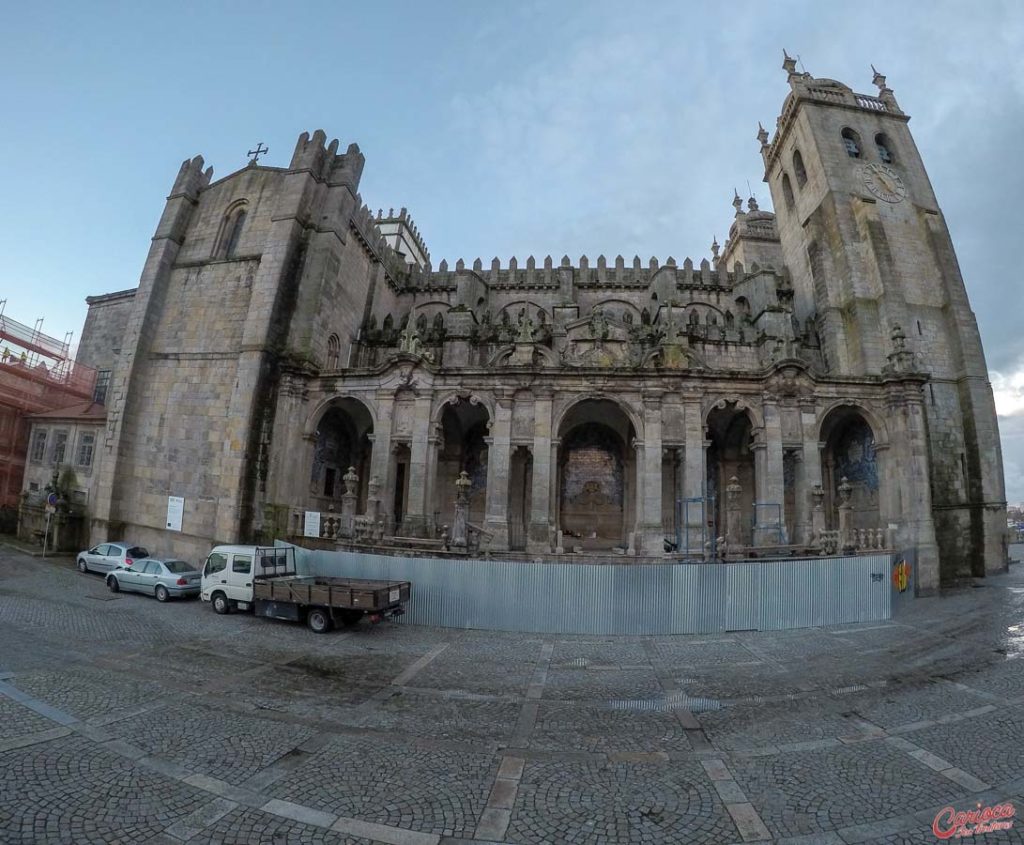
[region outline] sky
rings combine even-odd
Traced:
[[[759,120],[771,130],[787,90],[781,49],[800,57],[801,68],[871,94],[871,63],[883,72],[905,112],[949,226],[981,330],[996,398],[1010,502],[1024,502],[1024,296],[1014,248],[1021,226],[1012,206],[1024,193],[1024,170],[1018,162],[1024,123],[1024,6],[1019,2],[765,2],[532,2],[306,2],[294,5],[250,0],[244,3],[19,3],[6,6],[0,34],[0,294],[5,314],[59,338],[82,331],[86,296],[135,287],[166,196],[182,159],[201,153],[218,178],[242,167],[259,140],[271,149],[262,163],[287,167],[297,136],[320,127],[344,146],[355,140],[367,158],[360,191],[371,208],[409,207],[434,261],[502,258],[616,255],[701,260],[729,231],[734,187],[771,208],[755,137]]]

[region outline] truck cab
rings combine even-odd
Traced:
[[[207,558],[202,571],[201,594],[202,601],[211,601],[216,612],[226,614],[231,608],[250,609],[253,601],[253,575],[267,575],[294,569],[292,549],[241,545],[221,545],[213,548]]]

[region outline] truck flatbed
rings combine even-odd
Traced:
[[[319,576],[277,575],[264,575],[253,578],[254,599],[274,602],[357,610],[367,613],[381,612],[408,601],[411,593],[411,583],[407,581],[392,581]]]

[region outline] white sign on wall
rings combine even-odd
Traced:
[[[182,531],[182,523],[184,507],[184,497],[169,496],[168,500],[166,525],[169,530],[178,531]]]
[[[309,537],[320,537],[320,512],[313,512],[305,511],[304,536]]]

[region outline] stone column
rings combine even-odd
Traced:
[[[685,442],[684,447],[684,474],[681,498],[702,500],[684,505],[680,518],[684,521],[681,527],[681,554],[703,554],[703,543],[707,532],[705,527],[713,516],[711,503],[706,501],[706,449],[705,432],[699,399],[687,397],[684,403]]]
[[[410,448],[409,485],[408,508],[403,521],[402,529],[403,536],[418,537],[426,537],[427,530],[426,507],[427,503],[428,461],[431,422],[430,418],[431,396],[416,397],[413,408],[414,415]]]
[[[781,423],[777,405],[774,401],[766,399],[763,404],[764,424],[762,448],[759,453],[761,466],[756,467],[756,503],[772,507],[755,507],[754,546],[776,545],[785,527],[784,498],[783,453]]]
[[[349,538],[354,537],[355,515],[358,484],[359,478],[354,467],[350,466],[342,479],[345,486],[345,491],[342,496],[342,504],[341,523],[338,536]]]
[[[815,541],[820,530],[824,530],[824,524],[819,530],[814,521],[814,489],[822,485],[821,462],[821,447],[818,442],[816,430],[817,418],[813,405],[801,406],[800,414],[802,441],[802,452],[800,458],[800,470],[796,495],[797,523],[797,538],[791,538],[791,542],[809,544]]]
[[[451,531],[451,544],[453,548],[465,549],[468,544],[468,513],[469,491],[472,483],[464,469],[460,474],[458,479],[454,482],[456,489],[453,524]]]
[[[664,554],[664,531],[662,523],[662,423],[660,394],[650,394],[643,397],[644,421],[644,440],[642,453],[638,455],[639,480],[638,503],[642,501],[642,507],[638,507],[637,521],[640,538],[638,544],[645,555],[660,556]]]
[[[511,396],[503,395],[497,398],[491,437],[487,438],[489,450],[484,528],[492,534],[490,545],[491,550],[508,550],[508,503],[512,401]]]
[[[366,515],[374,525],[380,517],[381,512],[380,503],[380,480],[376,475],[372,475],[369,480],[367,486],[367,502]]]
[[[901,448],[890,456],[896,465],[894,475],[899,478],[904,491],[902,523],[898,538],[902,547],[911,546],[917,549],[918,560],[916,589],[919,595],[933,594],[938,590],[940,581],[939,561],[932,510],[929,470],[929,462],[924,413],[920,386],[914,382],[891,387],[889,398],[890,419],[900,434]]]
[[[556,535],[560,535],[560,495],[561,491],[560,486],[561,481],[559,467],[559,456],[560,438],[552,438],[551,442],[549,472],[550,477],[549,498],[549,510]]]
[[[551,431],[552,392],[535,390],[534,417],[533,469],[527,550],[532,553],[551,553],[551,527],[553,523],[553,516],[551,504],[551,477],[553,454]]]
[[[390,477],[392,446],[391,440],[394,399],[394,391],[380,391],[377,395],[377,418],[374,424],[374,429],[370,437],[372,444],[370,479],[371,489],[375,478],[377,482],[377,492],[370,490],[367,506],[367,512],[373,515],[375,522],[382,520],[386,523],[392,515],[391,511],[393,499],[393,483]]]
[[[426,487],[426,505],[425,510],[427,533],[429,537],[436,537],[441,526],[436,523],[435,512],[441,510],[441,493],[438,483],[438,454],[441,442],[440,427],[435,425],[434,432],[428,438],[427,470]]]

